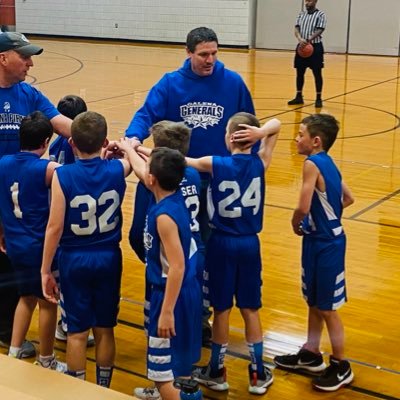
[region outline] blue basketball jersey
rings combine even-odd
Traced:
[[[176,192],[166,197],[159,202],[152,205],[148,213],[144,234],[144,243],[146,251],[146,279],[149,284],[161,287],[165,287],[169,266],[165,254],[157,229],[157,217],[164,214],[168,215],[177,225],[181,244],[183,249],[185,260],[185,268],[184,277],[182,285],[196,276],[196,266],[197,258],[196,256],[197,248],[190,229],[190,219],[181,191],[177,190]]]
[[[56,171],[66,202],[66,208],[63,234],[60,243],[62,247],[95,245],[99,246],[110,245],[117,245],[121,239],[122,214],[121,207],[126,187],[123,165],[119,160],[103,160],[99,157],[79,160],[74,163],[60,167]]]
[[[46,226],[49,214],[49,189],[46,185],[45,178],[49,160],[40,159],[38,155],[28,152],[21,152],[14,155],[3,156],[0,160],[0,213],[5,232],[7,252],[11,260],[16,259],[21,262],[37,262],[40,266]],[[32,259],[38,257],[37,261]]]
[[[62,165],[66,164],[70,164],[75,162],[75,156],[73,152],[72,148],[68,142],[68,139],[62,136],[58,136],[49,146],[49,156],[50,160],[54,161]]]
[[[200,175],[198,171],[192,167],[188,166],[185,170],[185,174],[180,184],[181,192],[184,198],[185,204],[189,212],[190,216],[190,224],[192,235],[196,242],[197,248],[199,249],[204,247],[201,239],[199,223],[197,219],[199,213],[200,205],[200,198],[199,200],[201,182],[200,179]]]
[[[143,241],[143,235],[145,223],[145,219],[148,211],[155,202],[153,194],[145,187],[143,183],[139,182],[137,187],[135,201],[134,214],[130,236],[130,242],[132,247],[140,259],[145,263],[145,251]],[[180,188],[183,196],[185,204],[190,214],[190,227],[198,249],[203,249],[204,246],[201,239],[199,224],[197,218],[199,212],[200,204],[199,194],[200,192],[200,176],[197,170],[191,167],[186,167],[184,176],[180,184]]]
[[[343,228],[341,222],[341,218],[343,209],[342,200],[343,195],[341,174],[331,158],[326,152],[321,152],[306,158],[316,165],[324,179],[325,183],[326,191],[322,192],[315,188],[312,199],[310,212],[304,219],[302,223],[302,228],[305,233],[319,239],[331,239],[344,234]]]
[[[213,156],[212,160],[212,176],[208,190],[207,206],[211,227],[217,230],[236,235],[249,235],[258,233],[262,228],[265,191],[265,184],[264,179],[265,169],[262,161],[257,154],[236,154],[226,157]]]

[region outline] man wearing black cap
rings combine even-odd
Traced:
[[[72,121],[58,112],[58,111],[42,93],[30,85],[24,82],[29,70],[33,65],[32,56],[41,54],[44,49],[29,42],[23,34],[16,32],[2,32],[0,36],[0,156],[17,153],[20,149],[19,142],[19,128],[22,119],[32,112],[38,110],[44,113],[51,121],[54,131],[65,136],[70,137],[70,128]],[[15,308],[18,301],[17,289],[14,285],[12,268],[5,254],[0,252],[0,344],[10,340]],[[35,354],[34,346],[27,341],[23,347],[22,356],[31,356]],[[0,220],[0,241],[4,240]]]

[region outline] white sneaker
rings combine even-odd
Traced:
[[[55,333],[55,338],[60,341],[66,342],[67,340],[67,332],[63,329],[61,320],[59,320],[57,324],[56,330]],[[87,347],[93,347],[95,344],[94,336],[90,334],[89,333],[87,343]]]
[[[134,391],[134,396],[142,400],[162,400],[161,396],[157,388],[155,387],[146,387],[144,388],[135,388]]]
[[[43,364],[39,359],[34,362],[34,365],[36,365],[49,369],[54,370],[61,373],[66,373],[67,371],[67,364],[63,362],[58,361],[54,355],[53,357],[49,362],[47,365]]]

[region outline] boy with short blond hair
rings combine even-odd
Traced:
[[[261,307],[261,259],[258,233],[262,228],[265,186],[264,176],[270,162],[280,128],[280,121],[276,119],[270,120],[261,128],[258,120],[254,115],[246,113],[238,113],[230,118],[226,130],[225,143],[232,156],[210,156],[197,159],[187,158],[188,164],[203,172],[208,172],[211,176],[208,194],[208,207],[211,230],[211,235],[207,245],[205,267],[210,304],[214,309],[214,320],[212,328],[212,352],[209,364],[204,367],[197,367],[193,372],[192,376],[201,383],[217,391],[228,390],[224,360],[227,348],[229,335],[229,317],[233,304],[233,297],[240,310],[246,326],[246,337],[251,357],[251,362],[248,368],[249,378],[249,392],[255,394],[264,394],[273,381],[272,373],[263,363],[263,342],[261,324],[258,311]],[[247,131],[253,131],[258,139],[262,139],[259,151],[255,154],[251,151],[253,140],[246,135]],[[244,131],[237,131],[244,127]]]

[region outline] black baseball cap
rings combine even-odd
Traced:
[[[28,56],[37,55],[41,54],[43,52],[43,48],[30,43],[28,39],[21,33],[17,32],[0,32],[0,53],[6,51],[13,50],[24,56]]]

